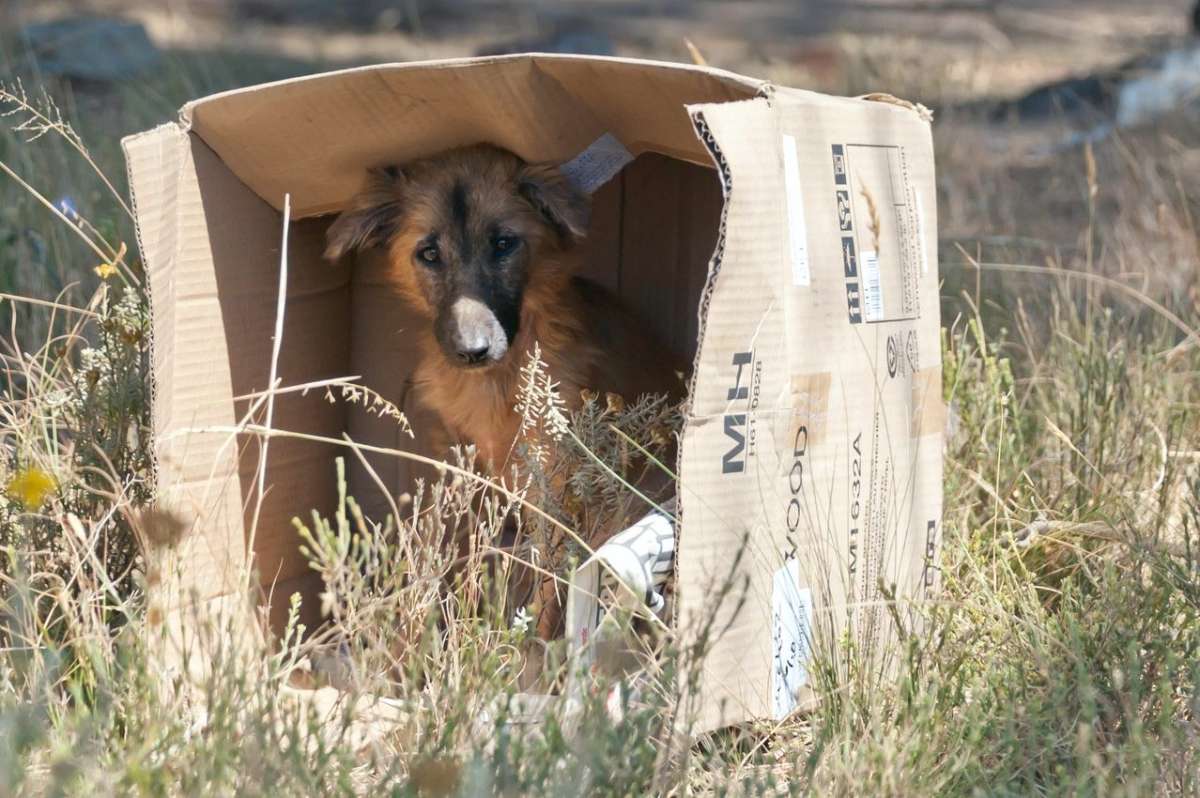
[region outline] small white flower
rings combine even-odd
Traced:
[[[65,407],[70,404],[73,398],[65,389],[47,391],[43,400],[46,408],[53,410]]]
[[[527,633],[533,620],[532,615],[530,615],[525,607],[521,607],[514,616],[512,623],[513,630],[522,633]]]
[[[521,418],[520,433],[527,437],[535,461],[545,464],[549,456],[549,449],[544,445],[544,441],[557,442],[570,431],[566,405],[558,392],[559,385],[551,376],[542,357],[540,346],[535,342],[527,362],[521,369],[515,410]]]

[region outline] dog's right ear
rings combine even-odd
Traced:
[[[351,252],[385,245],[394,233],[401,209],[406,178],[397,166],[370,169],[366,187],[352,199],[349,205],[327,229],[325,258],[334,261]]]
[[[583,238],[587,233],[590,207],[588,197],[573,186],[555,165],[544,163],[526,164],[517,176],[518,191],[550,225],[556,229],[564,242]]]

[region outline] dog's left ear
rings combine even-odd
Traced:
[[[519,193],[554,227],[565,240],[575,240],[583,238],[587,233],[590,205],[588,197],[576,189],[554,164],[530,164],[523,167],[517,179]]]

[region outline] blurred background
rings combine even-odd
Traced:
[[[846,95],[880,91],[922,103],[934,110],[940,181],[940,229],[944,257],[967,245],[978,258],[1070,262],[1084,247],[1089,218],[1116,232],[1132,224],[1139,249],[1164,247],[1169,261],[1195,263],[1189,187],[1200,166],[1195,120],[1200,98],[1200,42],[1196,41],[1193,0],[782,0],[695,1],[565,0],[561,2],[480,0],[3,0],[0,10],[0,81],[50,95],[114,183],[122,180],[120,137],[172,118],[184,101],[219,90],[352,65],[525,51],[599,54],[704,63],[793,86]],[[0,136],[0,153],[18,172],[56,182],[41,188],[89,218],[105,218],[105,194],[78,164],[68,164],[60,141],[40,148],[6,147],[7,134]],[[46,258],[46,269],[13,273],[17,259],[0,256],[0,280],[5,290],[43,294],[82,277],[62,260]],[[54,248],[31,242],[29,232],[52,237],[65,234],[23,217],[29,204],[13,202],[0,209],[0,237],[34,256]],[[1138,273],[1190,307],[1195,269],[1151,268],[1155,255],[1139,251]],[[1186,222],[1147,236],[1167,212]],[[1113,263],[1108,271],[1126,275],[1129,264]],[[1084,151],[1094,151],[1092,173],[1084,166]],[[1089,189],[1089,178],[1104,183],[1104,192]],[[1134,192],[1144,203],[1122,205]]]
[[[247,79],[345,65],[534,50],[693,61],[688,39],[710,63],[783,82],[841,94],[883,89],[940,106],[984,96],[1006,97],[1067,76],[1078,76],[1184,43],[1191,31],[1191,0],[807,0],[780,1],[592,0],[509,2],[502,0],[89,0],[5,0],[0,19],[12,40],[5,49],[8,69],[29,69],[91,82],[135,79],[159,60],[236,56],[232,63],[214,62],[196,76],[202,90],[241,83]]]

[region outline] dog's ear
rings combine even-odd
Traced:
[[[332,261],[352,252],[386,244],[393,234],[401,210],[406,179],[398,167],[384,167],[370,170],[365,188],[352,199],[349,205],[327,229],[324,257]]]
[[[572,185],[554,164],[529,164],[522,168],[517,180],[519,193],[554,227],[565,240],[580,239],[586,235],[589,217],[589,198]]]

